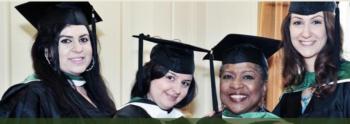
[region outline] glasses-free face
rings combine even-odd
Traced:
[[[165,110],[171,109],[172,108],[186,97],[187,94],[190,86],[193,79],[193,76],[190,74],[184,74],[178,73],[171,71],[169,71],[169,72],[164,75],[166,76],[160,77],[162,78],[152,80],[150,83],[150,88],[148,93],[147,94],[147,98],[154,102],[161,108]]]
[[[87,29],[84,25],[69,25],[62,30],[59,36],[59,41],[58,46],[59,56],[60,68],[63,72],[75,75],[79,75],[84,72],[91,62],[92,58],[92,50],[91,43],[88,30]]]
[[[220,96],[221,100],[225,107],[229,109],[232,113],[239,114],[249,112],[253,112],[257,110],[260,106],[261,102],[264,98],[266,90],[265,82],[262,76],[262,70],[259,65],[248,62],[241,62],[243,63],[229,64],[224,64],[220,73]]]
[[[306,59],[311,59],[315,60],[316,59],[318,54],[327,42],[326,26],[325,25],[324,13],[322,11],[317,13],[309,15],[301,15],[292,13],[291,15],[290,26],[290,34],[292,43],[295,49]]]

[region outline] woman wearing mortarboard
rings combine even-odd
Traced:
[[[197,123],[210,123],[218,121],[216,120],[210,120],[217,118],[231,120],[229,119],[256,118],[277,118],[279,117],[269,112],[264,106],[264,102],[266,91],[266,86],[268,75],[268,66],[267,59],[275,53],[279,48],[280,41],[261,37],[237,34],[229,34],[212,49],[213,53],[212,54],[214,60],[222,61],[222,65],[219,72],[220,84],[220,97],[223,110],[215,112],[211,117],[202,119]],[[204,59],[210,59],[211,54],[207,54]]]
[[[194,63],[194,51],[209,52],[208,50],[185,44],[178,42],[156,38],[141,34],[137,36],[133,36],[138,38],[142,41],[144,40],[157,43],[152,49],[150,56],[150,61],[143,66],[142,65],[142,58],[137,72],[136,79],[131,92],[131,100],[119,109],[116,115],[118,117],[131,118],[179,118],[183,117],[183,113],[179,109],[189,104],[194,98],[196,91],[196,83],[194,77],[195,64]],[[144,42],[140,42],[141,48],[143,43]],[[142,55],[142,52],[138,55]]]
[[[51,117],[55,118],[64,117],[111,117],[116,111],[114,103],[109,96],[104,82],[100,74],[99,59],[97,48],[98,43],[96,36],[95,22],[101,21],[101,19],[88,2],[29,2],[16,6],[16,9],[36,28],[38,32],[31,52],[35,74],[31,75],[23,82],[13,86],[6,91],[0,102],[0,117]],[[92,24],[92,29],[88,26]]]
[[[342,32],[339,20],[339,10],[335,2],[291,2],[288,15],[285,19],[282,25],[282,33],[284,52],[283,73],[285,92],[281,98],[279,103],[273,112],[278,115],[285,118],[308,117],[342,117],[346,118],[350,117],[350,62],[346,61],[341,57],[342,51]]]

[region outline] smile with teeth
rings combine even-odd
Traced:
[[[314,41],[304,41],[300,40],[300,44],[304,46],[309,46],[313,45],[316,41],[312,40]]]
[[[79,64],[83,63],[84,57],[75,57],[73,58],[69,58],[69,60],[76,64]]]
[[[230,95],[231,100],[235,102],[240,102],[246,99],[247,97],[247,95],[241,94],[232,94],[234,95]]]

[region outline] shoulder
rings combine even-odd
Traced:
[[[190,120],[187,119],[183,117],[181,117],[170,121],[166,121],[166,124],[191,124]]]
[[[150,118],[151,116],[142,108],[138,106],[132,105],[128,105],[123,107],[117,111],[115,116],[118,117],[133,117]]]
[[[24,95],[35,94],[40,94],[45,91],[47,90],[47,88],[44,84],[43,82],[39,81],[32,81],[32,82],[16,84],[12,86],[6,91],[2,97],[2,100],[10,98],[14,96],[20,95]]]
[[[222,111],[218,111],[220,112],[216,112],[211,116],[207,116],[202,118],[198,120],[197,124],[224,124],[228,123],[226,121],[222,119]]]
[[[54,98],[51,96],[49,96],[45,93],[47,89],[43,84],[42,82],[38,81],[32,81],[34,82],[23,83],[17,84],[9,88],[5,93],[2,98],[0,102],[0,116],[9,117],[37,117],[42,110],[40,107],[44,104],[49,104],[53,102],[49,101],[45,101],[45,100]]]

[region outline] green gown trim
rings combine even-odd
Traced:
[[[70,79],[73,80],[84,81],[84,78],[82,76],[78,76],[71,74],[67,73],[63,73]]]
[[[26,83],[34,81],[40,81],[40,80],[37,76],[36,74],[32,74],[28,76],[27,76],[24,81],[20,82],[22,83]]]
[[[145,98],[139,97],[132,97],[130,101],[129,102],[129,103],[138,101],[142,99],[146,99]]]
[[[232,118],[279,118],[278,116],[272,113],[268,112],[251,112],[240,114],[235,114],[231,112],[231,111],[226,108],[225,108],[222,113],[223,115],[224,116]]]
[[[315,83],[315,77],[316,77],[314,72],[306,72],[304,79],[302,83],[298,85],[293,85],[289,87],[286,88],[284,92],[286,93],[291,92],[297,92],[302,91],[314,85]],[[344,61],[341,65],[339,70],[338,73],[338,80],[346,79],[350,79],[350,62],[348,61]]]

